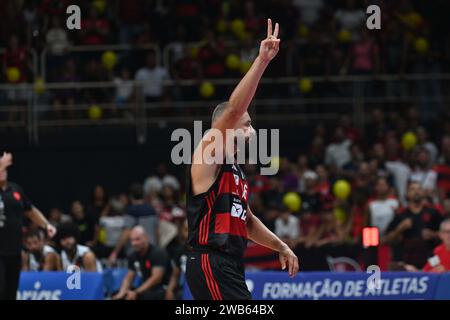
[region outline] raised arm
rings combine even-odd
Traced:
[[[242,79],[232,93],[223,111],[212,124],[212,128],[219,130],[222,135],[223,158],[225,157],[226,143],[225,138],[227,129],[234,129],[243,116],[246,112],[254,96],[261,78],[270,61],[275,57],[279,50],[280,39],[278,39],[279,27],[278,22],[275,26],[274,32],[272,29],[272,21],[268,18],[267,32],[267,36],[260,44],[259,54],[255,59],[250,69]],[[196,147],[193,157],[193,164],[191,170],[192,177],[195,182],[192,186],[195,194],[207,191],[214,181],[218,172],[219,164],[208,162],[204,157],[203,150],[210,144],[215,142],[213,137],[214,133],[211,131],[204,136],[200,144]]]
[[[6,170],[12,163],[12,154],[10,153],[5,153],[7,152],[3,153],[2,157],[0,157],[0,171]]]
[[[276,23],[274,31],[272,33],[272,23],[271,19],[268,19],[267,34],[267,38],[261,41],[259,52],[259,54],[255,59],[250,69],[242,79],[232,93],[229,99],[227,108],[221,117],[214,123],[212,127],[221,130],[224,134],[226,129],[234,128],[237,122],[240,118],[247,110],[254,96],[261,78],[270,61],[278,54],[280,39],[278,39],[279,29],[278,23]]]

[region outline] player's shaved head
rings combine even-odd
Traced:
[[[133,227],[130,234],[131,237],[138,237],[147,236],[145,229],[141,226],[140,225]]]
[[[149,243],[149,239],[147,234],[144,228],[143,227],[138,225],[133,228],[132,229],[130,233],[130,241],[132,246],[135,251],[142,253],[148,248]]]
[[[226,102],[223,102],[216,106],[213,112],[212,117],[212,123],[214,123],[223,113],[228,105],[228,104],[227,100]]]

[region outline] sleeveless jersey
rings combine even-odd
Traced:
[[[50,253],[56,253],[56,252],[52,247],[48,245],[44,245],[42,252],[41,258],[37,258],[34,254],[30,252],[29,255],[28,263],[28,267],[30,271],[42,271],[44,264],[45,257]]]
[[[247,232],[246,223],[249,192],[249,186],[244,174],[240,167],[236,164],[223,164],[215,181],[208,191],[197,195],[193,195],[191,180],[191,166],[188,166],[188,173],[187,186],[188,190],[187,201],[187,210],[189,234],[188,239],[189,244],[194,248],[208,248],[216,250],[241,258],[243,257],[247,244]]]
[[[72,265],[78,266],[81,270],[82,271],[84,271],[83,258],[83,257],[86,253],[91,251],[89,247],[77,244],[76,247],[76,252],[73,259],[71,261],[69,258],[67,254],[64,250],[61,252],[61,256],[63,271],[65,271]],[[96,262],[97,272],[102,272],[102,268],[101,264],[97,259]]]

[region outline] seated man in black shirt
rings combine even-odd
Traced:
[[[386,236],[380,240],[383,243],[397,244],[399,251],[394,260],[399,260],[404,263],[420,268],[427,262],[427,259],[431,254],[438,241],[439,232],[438,232],[440,224],[443,219],[441,215],[434,209],[425,205],[424,198],[424,193],[419,182],[410,182],[407,191],[407,196],[408,206],[397,214],[387,228]]]
[[[143,189],[140,184],[132,184],[130,188],[130,205],[127,209],[124,216],[124,228],[120,237],[114,249],[111,253],[108,259],[109,265],[114,265],[120,252],[124,249],[129,240],[131,229],[136,226],[142,226],[147,234],[150,243],[154,245],[158,244],[159,234],[158,222],[159,222],[156,212],[152,206],[145,202]]]
[[[130,239],[134,252],[129,256],[128,265],[129,270],[124,279],[118,293],[111,298],[114,300],[124,299],[129,300],[163,300],[165,297],[165,292],[170,274],[169,260],[165,251],[149,243],[149,238],[142,226],[136,226],[131,230]],[[132,284],[137,274],[141,278],[142,284],[138,287],[133,289]]]

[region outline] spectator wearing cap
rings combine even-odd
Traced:
[[[302,213],[319,213],[321,209],[321,196],[317,189],[318,176],[317,173],[311,170],[307,170],[303,175],[304,185],[304,192],[300,193],[302,201],[301,206]]]

